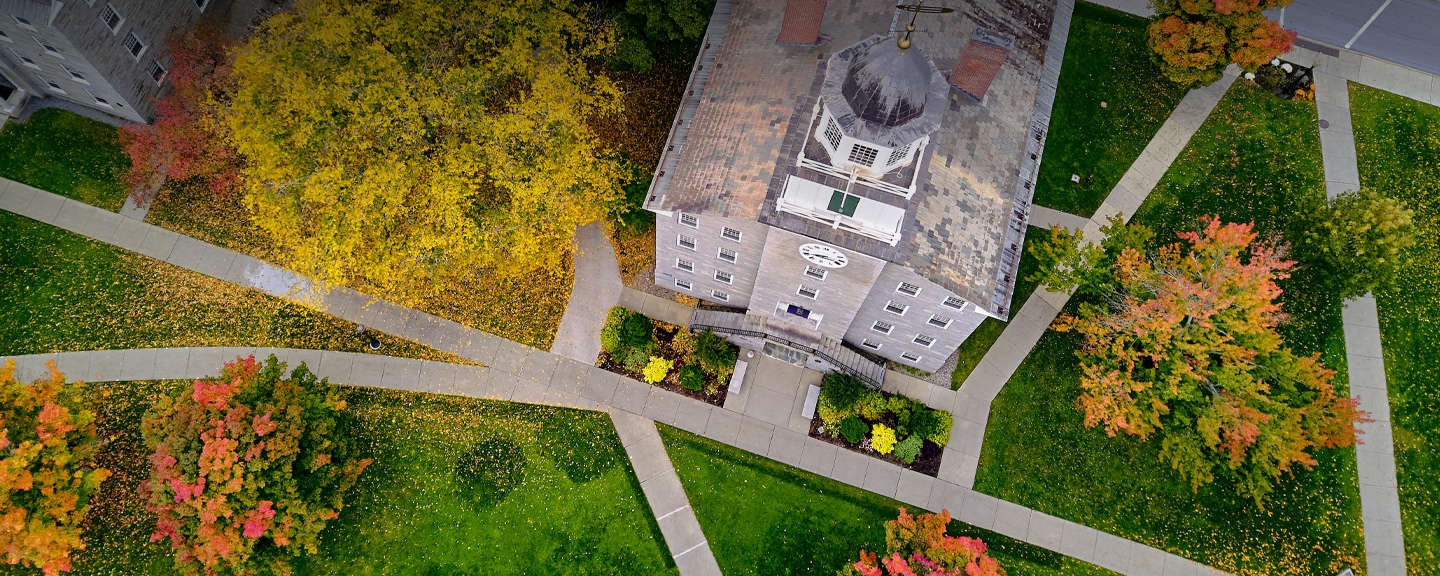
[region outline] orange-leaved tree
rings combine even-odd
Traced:
[[[0,370],[0,544],[7,563],[38,567],[48,576],[71,570],[69,552],[85,548],[81,538],[81,524],[90,508],[90,498],[110,473],[106,469],[93,466],[96,447],[95,415],[84,404],[80,387],[75,383],[67,383],[51,361],[48,376],[27,385],[16,381],[14,360],[7,360]]]
[[[861,549],[859,561],[848,564],[839,572],[843,576],[1004,576],[1005,572],[994,559],[986,554],[986,544],[977,538],[947,536],[946,529],[951,519],[947,510],[934,514],[911,515],[902,506],[897,519],[886,523],[886,549],[884,557]]]
[[[1219,79],[1228,64],[1233,63],[1250,72],[1291,49],[1296,33],[1285,29],[1262,14],[1264,10],[1287,6],[1292,0],[1151,0],[1151,8],[1156,14],[1148,29],[1148,42],[1157,57],[1164,74],[1173,81],[1186,86],[1207,85]]]
[[[316,552],[320,533],[343,507],[343,495],[371,461],[351,457],[351,442],[347,436],[350,418],[338,391],[301,365],[285,377],[285,367],[272,356],[262,365],[251,357],[226,364],[219,379],[196,381],[191,388],[173,398],[161,398],[146,415],[141,430],[150,451],[151,476],[142,486],[148,509],[159,517],[151,541],[168,539],[176,554],[176,566],[183,574],[220,574],[289,573],[287,557]]]
[[[1160,457],[1196,488],[1222,474],[1233,479],[1239,492],[1261,504],[1281,474],[1316,465],[1313,449],[1351,446],[1356,440],[1355,424],[1365,418],[1353,399],[1338,394],[1331,382],[1335,372],[1322,364],[1318,354],[1299,356],[1287,348],[1276,328],[1285,317],[1276,298],[1282,293],[1277,283],[1294,265],[1273,242],[1258,241],[1251,224],[1226,224],[1207,216],[1200,231],[1178,234],[1180,240],[1148,255],[1126,246],[1111,265],[1116,287],[1102,305],[1082,303],[1078,316],[1066,314],[1056,321],[1056,329],[1081,333],[1081,393],[1077,402],[1088,426],[1102,425],[1108,434],[1124,433],[1145,438],[1158,433],[1163,437]]]

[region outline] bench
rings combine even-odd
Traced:
[[[747,366],[746,361],[739,360],[736,365],[728,386],[729,393],[739,393],[741,389]]]
[[[801,414],[803,418],[813,418],[815,413],[818,400],[818,396],[821,390],[820,386],[810,385],[807,391],[805,400]]]

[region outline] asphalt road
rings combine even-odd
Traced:
[[[1297,31],[1301,37],[1352,50],[1440,76],[1440,1],[1432,0],[1295,0],[1288,8],[1266,12],[1268,16],[1281,22],[1284,27]]]

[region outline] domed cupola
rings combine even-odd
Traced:
[[[887,173],[912,164],[928,141],[928,136],[940,127],[949,87],[940,72],[920,48],[899,49],[893,37],[873,36],[835,54],[830,60],[820,98],[813,137],[826,149],[830,166],[862,177],[881,178]]]

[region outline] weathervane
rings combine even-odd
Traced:
[[[911,45],[910,35],[916,30],[915,22],[919,13],[934,14],[952,13],[954,9],[946,7],[927,7],[923,5],[924,0],[922,0],[918,3],[913,5],[897,5],[896,8],[902,10],[913,12],[911,21],[905,26],[905,34],[897,40],[897,45],[900,50],[907,50]]]

